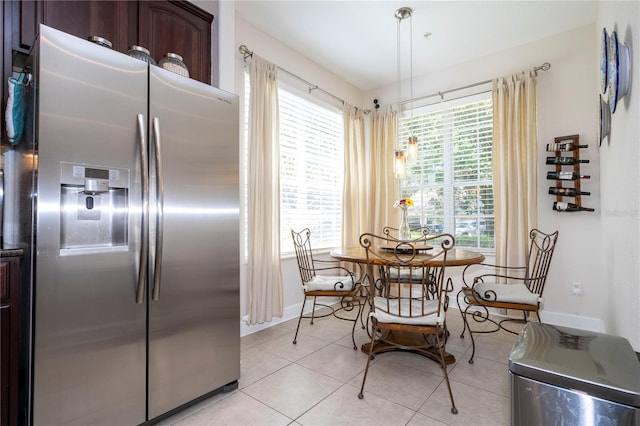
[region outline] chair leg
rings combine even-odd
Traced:
[[[436,340],[440,356],[440,361],[444,376],[448,389],[449,394],[452,406],[451,411],[453,414],[457,414],[458,410],[455,405],[454,399],[448,375],[446,363],[445,358],[444,347],[444,343],[441,342],[440,334],[438,331],[436,334]]]
[[[469,334],[471,338],[472,346],[472,353],[470,358],[468,362],[470,363],[468,364],[472,364],[474,363],[475,349],[475,339],[472,331],[469,327]]]
[[[472,364],[474,363],[473,359],[475,355],[475,341],[473,333],[468,322],[467,316],[469,315],[468,308],[468,307],[463,311],[461,310],[462,315],[463,319],[463,332],[459,337],[464,338],[464,334],[465,330],[468,330],[471,339],[472,347],[472,353],[468,363]]]
[[[467,322],[466,315],[466,309],[463,311],[461,308],[460,311],[463,321],[463,329],[460,335],[460,338],[464,338],[465,331],[468,329],[470,333],[470,329]]]
[[[356,325],[358,322],[358,318],[362,316],[363,306],[360,300],[358,298],[358,312],[353,324],[352,331],[352,337],[353,349],[357,351],[357,346],[355,340],[355,331]]]
[[[313,308],[311,317],[311,321],[310,323],[312,326],[314,322],[314,318],[316,306],[316,301],[317,297],[314,296],[313,302]]]
[[[467,306],[467,308],[463,310],[460,303],[460,296],[462,292],[462,291],[463,290],[459,291],[456,297],[456,301],[458,306],[458,308],[463,320],[463,329],[460,335],[460,338],[464,338],[464,334],[465,332],[468,328],[468,326],[466,318],[466,312],[468,308]]]
[[[366,380],[370,363],[370,362],[373,357],[373,351],[375,340],[375,325],[374,323],[373,329],[370,345],[368,357],[366,366],[360,391],[358,395],[359,400],[364,398],[364,393],[363,393]]]
[[[297,326],[296,331],[293,342],[291,343],[296,344],[297,342],[297,337],[301,321],[301,320],[303,316],[304,309],[306,302],[307,297],[305,295],[303,302],[303,303],[300,314],[299,319]]]
[[[362,314],[363,314],[365,305],[366,304],[368,303],[368,297],[364,296],[360,296],[358,300],[360,301],[361,305],[360,320],[362,327],[363,330],[366,329],[366,328]]]
[[[363,315],[364,311],[365,304],[363,303],[361,303],[360,318],[360,322],[363,330],[366,329],[366,325],[365,324]]]

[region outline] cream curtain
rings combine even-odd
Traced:
[[[359,245],[359,237],[367,228],[369,204],[367,199],[366,152],[364,133],[364,113],[359,109],[345,102],[343,110],[344,134],[344,159],[345,169],[344,173],[343,206],[342,237],[342,246],[350,247]]]
[[[519,266],[525,265],[528,250],[530,229],[537,226],[537,159],[536,82],[534,74],[520,74],[499,78],[493,81],[493,172],[495,219],[496,263],[500,265]]]
[[[370,201],[369,220],[370,227],[366,231],[378,234],[382,234],[382,229],[386,226],[397,227],[399,220],[398,212],[393,210],[393,203],[399,199],[399,184],[393,173],[393,157],[395,148],[397,144],[397,126],[398,114],[391,106],[383,110],[373,110],[372,115],[371,131],[370,184],[369,197]]]
[[[279,171],[280,158],[279,151],[279,122],[277,80],[277,67],[254,54],[249,65],[250,93],[248,120],[248,270],[248,324],[256,324],[271,321],[273,317],[283,317],[282,279],[280,265],[280,204]]]

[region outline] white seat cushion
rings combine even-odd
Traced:
[[[523,283],[513,284],[501,284],[480,282],[475,285],[474,289],[481,297],[487,300],[493,301],[493,292],[489,296],[485,296],[486,291],[495,292],[496,301],[500,302],[515,303],[531,305],[536,305],[543,299],[537,294],[531,292]]]
[[[409,317],[410,308],[408,299],[390,299],[387,306],[387,299],[383,297],[378,296],[374,297],[375,311],[371,312],[370,316],[374,317],[379,321],[385,323],[393,323],[417,325],[440,325],[444,323],[445,316],[443,308],[439,316],[437,313],[438,301],[434,300],[421,300],[411,299],[411,313],[415,316]],[[398,316],[398,303],[402,302],[400,316]],[[417,316],[422,314],[422,306],[424,303],[424,316]]]
[[[350,276],[326,276],[316,275],[311,281],[307,282],[304,288],[307,291],[351,291],[354,286],[354,282]],[[338,284],[342,282],[342,286]]]

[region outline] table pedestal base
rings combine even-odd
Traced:
[[[414,333],[398,331],[387,331],[385,335],[384,339],[375,340],[372,355],[394,351],[405,351],[415,353],[429,358],[441,364],[440,358],[440,354],[435,346],[425,347],[425,336],[418,333]],[[455,356],[449,353],[445,352],[445,363],[448,365],[455,363]],[[361,351],[368,355],[370,350],[371,342],[362,344]]]

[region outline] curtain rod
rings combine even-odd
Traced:
[[[279,66],[277,66],[278,69],[286,74],[299,80],[304,83],[308,86],[308,92],[310,93],[314,90],[318,90],[333,98],[338,101],[344,106],[346,102],[341,98],[321,88],[316,84],[314,84],[295,74]],[[249,50],[246,45],[239,45],[239,52],[243,55],[243,59],[246,63],[247,59],[253,56],[253,51]],[[368,114],[371,110],[363,110],[364,114]]]
[[[484,81],[459,87],[452,89],[431,94],[399,102],[398,103],[399,106],[413,101],[425,99],[439,95],[442,100],[446,94],[490,83],[494,80],[486,80]],[[346,103],[343,99],[321,88],[317,85],[309,82],[303,78],[279,66],[277,66],[279,70],[301,81],[310,87],[308,87],[309,94],[314,90],[318,90],[326,94],[340,102],[343,106]],[[253,56],[253,51],[249,50],[245,44],[239,46],[239,51],[243,56],[244,61]],[[538,71],[548,71],[551,67],[550,62],[546,62],[541,65],[533,67],[531,70],[537,76]],[[364,114],[369,114],[371,110],[364,109]],[[380,106],[374,101],[377,109]]]
[[[456,88],[427,95],[416,98],[398,102],[398,105],[403,105],[417,100],[421,100],[429,98],[436,96],[440,96],[441,100],[444,100],[444,95],[449,93],[467,89],[486,84],[490,83],[494,80],[487,80],[480,82],[459,87]],[[547,71],[551,68],[551,64],[548,62],[546,62],[541,65],[533,67],[531,70],[537,77],[538,71]]]

